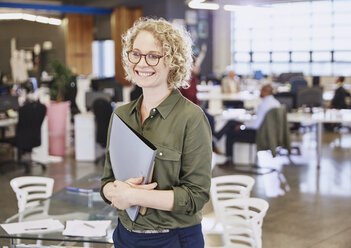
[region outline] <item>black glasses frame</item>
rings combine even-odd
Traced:
[[[128,58],[129,62],[131,62],[133,64],[138,64],[140,62],[142,57],[144,56],[144,58],[146,62],[149,66],[157,66],[159,63],[160,59],[164,57],[165,56],[150,54],[143,54],[138,52],[136,52],[140,54],[139,60],[136,62],[132,62],[129,56],[131,55],[129,54],[135,51],[127,51]],[[156,64],[154,65],[149,64],[147,57],[148,55],[152,55],[156,57],[158,59]]]

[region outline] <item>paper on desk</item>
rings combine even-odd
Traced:
[[[1,227],[9,234],[18,234],[35,233],[33,234],[45,233],[62,230],[64,227],[62,223],[58,220],[50,219],[42,219],[44,220],[40,220],[21,222],[5,224],[1,224]]]
[[[67,221],[65,230],[63,231],[63,235],[72,236],[94,237],[101,237],[106,236],[106,231],[110,224],[111,224],[111,220],[91,221],[73,220],[71,221]]]

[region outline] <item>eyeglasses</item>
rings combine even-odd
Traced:
[[[163,56],[151,54],[144,54],[134,51],[129,51],[127,52],[128,56],[128,59],[131,63],[136,64],[138,64],[143,56],[145,57],[145,59],[146,63],[150,66],[154,66],[158,65],[159,61]]]

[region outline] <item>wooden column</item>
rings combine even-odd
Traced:
[[[67,14],[65,20],[66,18],[66,33],[65,37],[66,41],[65,48],[66,46],[66,62],[67,66],[71,69],[74,74],[81,75],[88,75],[92,74],[92,53],[93,31],[93,16],[84,14]]]
[[[115,8],[111,16],[111,32],[112,38],[114,42],[115,48],[115,77],[117,82],[126,85],[131,85],[128,81],[124,79],[125,75],[122,65],[122,44],[121,37],[133,24],[136,20],[142,17],[143,13],[142,8],[135,8],[119,7]]]

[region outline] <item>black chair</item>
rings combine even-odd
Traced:
[[[295,94],[291,92],[281,92],[274,95],[274,98],[277,99],[280,103],[281,104],[285,106],[288,112],[291,112],[292,110],[292,109],[296,108],[296,94]]]
[[[227,108],[244,108],[244,102],[242,101],[234,101],[226,100],[224,101],[223,102],[223,106],[225,106]]]
[[[18,121],[16,129],[16,133],[15,137],[11,138],[4,138],[0,140],[0,142],[9,143],[13,146],[17,148],[17,157],[18,163],[25,166],[25,172],[28,173],[30,172],[32,164],[37,164],[41,165],[43,170],[46,170],[46,165],[35,161],[29,160],[22,160],[22,156],[26,153],[31,152],[33,148],[37,147],[41,145],[41,126],[45,117],[46,113],[46,106],[38,102],[30,102],[19,108],[18,115]]]
[[[322,107],[323,105],[323,89],[320,87],[311,87],[313,88],[307,87],[300,87],[297,92],[297,96],[296,99],[297,103],[297,107],[305,106],[310,107]]]
[[[112,112],[112,108],[110,102],[105,99],[101,98],[99,98],[94,101],[93,106],[93,111],[97,125],[96,142],[102,146],[104,148],[106,147],[107,139],[107,134],[110,120]],[[104,159],[104,155],[102,158]]]
[[[289,82],[291,86],[291,92],[298,92],[298,89],[301,87],[307,87],[308,85],[308,84],[304,77],[302,76],[294,76],[289,79]]]

